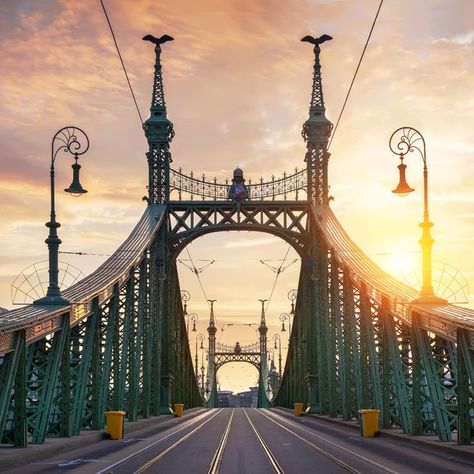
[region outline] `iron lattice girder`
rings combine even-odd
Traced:
[[[261,355],[259,352],[251,353],[239,353],[231,352],[233,353],[221,352],[215,352],[215,369],[216,371],[226,363],[237,362],[244,362],[249,363],[257,368],[260,373],[260,363]]]
[[[191,241],[207,233],[221,231],[233,230],[240,231],[258,231],[270,233],[279,237],[291,244],[300,255],[306,255],[309,239],[307,224],[310,208],[307,202],[288,201],[270,202],[244,202],[238,206],[233,202],[228,201],[204,202],[182,201],[184,202],[171,202],[168,207],[170,226],[170,246],[177,254]]]

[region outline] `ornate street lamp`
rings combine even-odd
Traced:
[[[432,283],[432,269],[431,252],[434,241],[431,235],[430,229],[434,225],[429,221],[428,202],[428,173],[426,159],[426,147],[424,138],[418,130],[410,127],[401,127],[394,132],[390,138],[389,143],[390,150],[395,154],[399,155],[401,163],[398,165],[399,173],[399,182],[396,188],[392,192],[400,196],[406,196],[414,190],[410,187],[406,181],[405,172],[407,167],[403,162],[408,152],[416,151],[420,154],[423,161],[424,205],[423,220],[420,224],[422,231],[422,235],[420,241],[422,252],[422,286],[419,296],[411,303],[420,304],[446,304],[447,301],[438,297],[434,294]]]
[[[291,302],[291,309],[290,314],[293,315],[295,314],[295,304],[297,297],[297,291],[296,289],[292,289],[288,294],[288,298]]]
[[[291,334],[291,317],[290,315],[286,313],[282,313],[279,317],[279,318],[282,323],[281,332],[286,332],[285,324],[286,320],[288,322],[289,330],[288,328],[289,334],[289,338]]]
[[[198,341],[199,339],[200,343],[199,349],[204,350],[203,341],[205,340],[205,336],[201,333],[196,336],[195,343],[195,368],[196,378],[199,378],[198,371]]]
[[[183,303],[183,315],[187,315],[187,301],[189,301],[191,297],[189,292],[186,290],[181,290],[180,295],[181,293],[181,299]]]
[[[50,186],[50,197],[51,201],[50,220],[46,225],[49,229],[49,233],[48,237],[45,241],[48,247],[49,257],[49,283],[46,296],[34,301],[33,304],[38,305],[66,305],[71,303],[61,295],[58,283],[58,253],[61,242],[58,236],[57,230],[60,226],[60,223],[56,221],[55,206],[55,170],[54,166],[58,153],[61,151],[72,154],[75,161],[72,165],[73,173],[73,177],[71,185],[64,191],[69,193],[74,196],[79,196],[87,192],[80,183],[79,176],[79,171],[81,167],[78,163],[79,156],[87,152],[89,148],[89,140],[84,131],[77,127],[69,126],[61,129],[55,134],[52,140],[51,147]]]
[[[275,351],[277,348],[277,340],[278,342],[278,361],[279,365],[278,367],[279,379],[281,382],[282,372],[282,364],[281,345],[281,338],[279,334],[275,333],[273,336],[274,346]]]
[[[192,332],[196,332],[196,323],[198,320],[198,315],[194,313],[190,313],[185,315],[187,322],[186,328],[186,332],[188,335],[189,337],[189,322],[191,321],[193,325],[191,330]]]

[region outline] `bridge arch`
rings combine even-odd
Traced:
[[[309,209],[306,202],[261,202],[257,203],[247,202],[242,203],[238,206],[233,201],[215,202],[196,203],[188,202],[169,203],[168,208],[170,221],[169,246],[172,254],[177,255],[192,241],[207,234],[225,231],[236,231],[259,232],[267,233],[280,238],[290,244],[302,259],[308,255],[310,239],[308,228]]]

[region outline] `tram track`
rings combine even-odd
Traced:
[[[277,460],[269,448],[267,444],[263,439],[261,435],[248,415],[247,411],[244,408],[244,413],[250,425],[262,447],[266,456],[270,463],[275,473],[280,474],[284,474],[284,472]]]
[[[329,445],[334,448],[338,449],[361,461],[385,472],[389,474],[399,474],[399,472],[391,469],[358,453],[315,433],[311,430],[306,429],[298,424],[291,421],[282,416],[272,412],[268,415],[269,410],[262,411],[258,411],[259,414],[300,440],[313,449],[342,467],[349,472],[356,474],[362,474],[364,471],[357,470],[324,449],[320,446],[316,445],[310,441],[281,423],[275,420],[275,418],[284,423]]]
[[[181,437],[180,439],[166,449],[143,465],[138,469],[133,472],[133,474],[142,474],[154,464],[159,461],[169,453],[175,449],[194,434],[201,429],[208,423],[218,415],[222,412],[222,409],[207,419],[201,424],[190,432]]]
[[[398,473],[377,462],[322,436],[305,427],[269,410],[244,409],[238,409],[239,415],[236,409],[226,410],[221,409],[207,416],[200,417],[133,453],[111,464],[96,474],[129,472],[135,474],[142,474],[146,472],[173,472],[180,466],[184,466],[181,452],[206,453],[204,446],[208,446],[206,455],[193,467],[195,473],[217,474],[233,471],[237,466],[256,469],[260,472],[280,474],[294,471],[298,466],[306,468],[313,463],[318,466],[325,457],[327,466],[337,465],[340,472],[359,474],[367,472],[366,467],[370,467],[370,472]],[[298,440],[292,449],[293,456],[302,455],[305,461],[289,464],[288,451],[282,453],[281,446],[291,446],[284,441],[291,438]],[[258,443],[247,443],[254,436]],[[242,451],[243,443],[251,448]],[[140,458],[144,453],[147,459]],[[156,452],[149,452],[152,447]],[[356,468],[351,460],[355,460]],[[181,451],[176,449],[181,446]]]
[[[223,457],[224,452],[227,442],[230,431],[231,426],[235,411],[233,408],[224,432],[222,436],[215,454],[213,458],[209,469],[207,474],[218,474],[220,465]]]
[[[190,420],[186,425],[181,427],[165,436],[160,438],[152,443],[149,444],[143,448],[109,465],[105,468],[95,473],[98,474],[110,474],[116,468],[122,467],[126,463],[136,459],[137,457],[167,441],[181,432],[193,426],[207,416],[207,419],[201,424],[157,456],[154,459],[156,463],[158,456],[164,455],[174,449],[182,442],[209,422],[219,414],[223,409],[219,409],[216,413],[209,416],[207,413]],[[139,469],[133,473],[144,472]]]

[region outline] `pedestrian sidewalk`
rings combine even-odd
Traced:
[[[442,450],[448,455],[453,455],[457,457],[461,457],[469,461],[474,461],[474,445],[456,445],[456,433],[453,433],[453,441],[449,442],[440,441],[438,437],[434,435],[428,435],[416,436],[404,433],[399,429],[391,428],[393,429],[381,429],[379,436],[384,437],[392,438],[405,443],[411,444],[415,444],[438,451]],[[311,415],[304,414],[303,416],[346,427],[353,430],[360,432],[360,424],[356,421],[345,421],[340,418],[332,418],[328,416],[309,414]],[[272,410],[279,411],[287,417],[294,415],[293,410],[285,408],[275,408]]]
[[[23,465],[47,459],[60,454],[67,454],[69,458],[75,450],[96,444],[99,442],[112,442],[104,437],[105,430],[96,431],[88,430],[84,430],[77,436],[55,438],[47,437],[44,443],[40,444],[30,444],[25,448],[17,448],[7,445],[0,445],[0,472],[4,472],[10,469],[19,467]],[[163,415],[145,419],[140,419],[133,422],[125,421],[124,426],[124,439],[129,438],[131,434],[150,428],[160,427],[164,430],[182,421],[192,418],[206,410],[203,408],[194,408],[185,411],[182,417],[178,419],[173,416]]]

